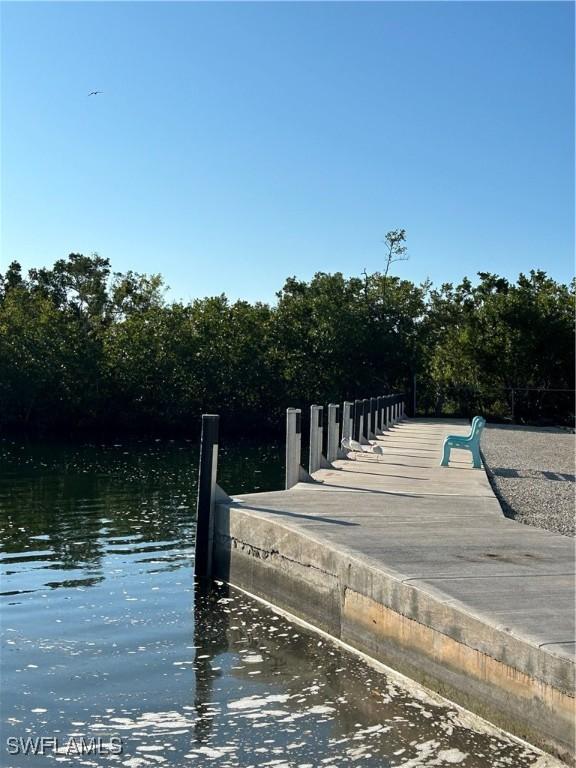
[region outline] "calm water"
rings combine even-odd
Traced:
[[[10,768],[64,765],[166,768],[189,766],[303,768],[354,766],[445,766],[544,766],[550,763],[502,734],[485,727],[421,691],[276,614],[238,592],[217,585],[212,592],[194,595],[193,556],[197,447],[185,441],[75,446],[0,442],[0,498],[2,739],[0,765]],[[281,447],[243,444],[227,449],[221,459],[221,484],[232,492],[281,487]],[[117,737],[122,739],[122,754],[115,754]],[[77,754],[98,746],[101,754]]]

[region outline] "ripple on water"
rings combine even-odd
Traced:
[[[0,459],[7,472],[0,472],[0,552],[3,622],[1,663],[5,736],[59,736],[60,752],[32,758],[36,768],[60,762],[93,767],[112,765],[134,768],[199,766],[301,768],[461,765],[465,768],[524,768],[554,764],[506,735],[303,628],[239,593],[217,584],[210,592],[194,593],[192,567],[195,447],[185,442],[25,448],[3,440]],[[278,484],[279,448],[244,446],[228,449],[222,458],[228,486],[241,491]],[[113,735],[123,738],[123,755],[70,755],[62,745],[66,739],[100,737],[105,745]],[[30,756],[11,755],[9,768],[32,765]],[[244,487],[247,466],[262,470]],[[9,482],[17,491],[8,494]]]

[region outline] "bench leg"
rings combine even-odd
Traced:
[[[473,467],[478,469],[481,468],[481,459],[480,452],[478,447],[474,446],[472,449]]]
[[[449,462],[450,452],[450,446],[448,443],[444,443],[443,448],[443,456],[441,461],[440,466],[448,466]]]

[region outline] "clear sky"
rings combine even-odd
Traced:
[[[309,279],[315,271],[371,272],[383,267],[383,235],[392,228],[406,228],[411,261],[397,265],[395,273],[413,280],[455,281],[484,269],[515,278],[518,272],[540,267],[564,282],[574,273],[574,4],[567,2],[180,3],[45,3],[2,3],[2,242],[1,267],[16,258],[26,267],[48,265],[74,251],[109,256],[116,271],[162,272],[176,299],[224,293],[234,298],[272,300],[288,275]]]

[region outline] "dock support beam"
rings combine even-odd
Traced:
[[[373,397],[370,400],[370,420],[369,439],[375,439],[377,435],[376,417],[377,411],[377,399]]]
[[[197,519],[195,549],[195,575],[200,578],[210,578],[212,571],[213,534],[214,518],[214,507],[216,496],[216,485],[218,454],[219,415],[205,414],[202,417],[202,429],[201,434],[197,505]]]
[[[376,398],[376,430],[375,435],[379,436],[383,434],[382,413],[382,397],[380,396]]]
[[[353,415],[354,403],[349,401],[344,401],[343,405],[342,420],[342,439],[346,438],[348,439],[353,437],[353,425],[354,427]]]
[[[354,427],[352,436],[355,441],[359,442],[361,438],[362,422],[362,413],[363,405],[362,400],[357,399],[354,403],[354,408],[353,421]]]
[[[369,444],[370,424],[370,399],[364,398],[362,401],[362,428],[360,438],[360,443],[365,444]]]
[[[330,466],[323,454],[323,406],[312,405],[310,409],[310,442],[309,465],[309,474],[311,475],[318,470],[322,468],[326,468]]]
[[[288,489],[300,482],[309,479],[307,474],[301,465],[301,409],[292,408],[288,408],[286,412],[286,461],[285,488]]]
[[[338,458],[338,453],[340,438],[339,434],[340,430],[340,408],[338,404],[328,404],[328,420],[327,443],[327,451],[326,456],[328,463],[331,463]]]

